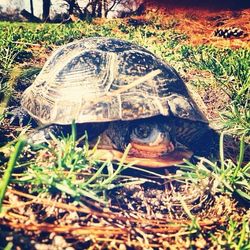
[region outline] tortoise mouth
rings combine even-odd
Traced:
[[[168,143],[164,143],[156,145],[149,145],[132,142],[129,144],[131,144],[131,148],[129,152],[129,155],[134,157],[143,158],[160,158],[167,155],[175,150],[174,144],[170,141],[166,142]]]
[[[193,154],[193,152],[185,149],[177,148],[173,151],[167,154],[155,157],[150,157],[151,155],[147,157],[140,157],[129,154],[127,155],[125,160],[124,161],[125,165],[131,163],[137,166],[148,168],[159,168],[170,167],[175,165],[184,163],[184,159],[190,159]],[[102,160],[119,161],[123,158],[123,153],[117,150],[113,149],[108,149],[102,148],[97,150],[97,152],[100,156],[101,161]]]

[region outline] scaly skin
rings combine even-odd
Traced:
[[[10,121],[11,124],[23,126],[27,125],[32,120],[33,120],[29,114],[27,112],[22,106],[17,107],[11,108],[9,113],[11,114]]]

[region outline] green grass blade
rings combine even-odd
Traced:
[[[221,133],[220,140],[220,149],[219,147],[220,152],[219,150],[220,154],[221,166],[222,171],[226,170],[225,169],[224,162],[225,159],[224,158],[224,147],[223,149],[224,142],[223,144],[224,138],[224,133]]]
[[[72,137],[73,145],[75,146],[77,136],[77,132],[75,120],[73,120],[71,127],[72,133]]]
[[[112,182],[123,169],[127,168],[124,164],[124,162],[128,154],[130,149],[131,149],[131,144],[129,144],[126,148],[122,157],[118,164],[118,166],[116,170],[114,171],[113,175],[109,177],[100,184],[103,186],[104,186],[110,183],[112,183]]]
[[[2,209],[2,205],[7,188],[8,184],[9,184],[12,173],[15,166],[18,158],[22,150],[26,143],[26,140],[24,139],[20,139],[17,143],[15,147],[15,149],[10,158],[8,163],[7,168],[4,174],[0,184],[0,213]]]
[[[9,243],[5,246],[4,250],[9,250],[13,249],[13,242],[7,242]]]
[[[239,241],[236,249],[238,250],[242,249],[243,244],[247,237],[247,233],[249,232],[249,222],[247,217],[244,217],[243,219],[242,228],[240,234],[240,239]]]
[[[98,178],[101,174],[104,169],[107,165],[107,162],[104,162],[101,166],[96,172],[97,173],[94,173],[92,177],[82,185],[86,186],[90,184]]]
[[[245,192],[239,189],[236,189],[235,192],[241,197],[247,201],[250,202],[250,194],[248,194]]]
[[[237,175],[241,167],[244,157],[245,150],[244,135],[243,135],[240,140],[240,147],[239,158],[237,164],[237,166],[234,172],[233,177],[235,178]]]

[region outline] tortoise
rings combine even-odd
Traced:
[[[86,38],[64,45],[55,51],[46,63],[32,85],[24,91],[18,111],[19,118],[30,116],[44,126],[35,131],[30,137],[33,142],[42,142],[50,138],[50,132],[56,134],[69,132],[72,121],[76,122],[78,135],[88,131],[90,141],[94,143],[97,137],[101,138],[98,147],[103,154],[103,158],[108,157],[118,160],[128,145],[131,147],[126,161],[136,160],[137,164],[146,167],[164,167],[183,162],[183,158],[190,158],[193,154],[200,155],[207,155],[215,151],[218,139],[217,133],[209,126],[208,121],[190,95],[187,88],[175,69],[158,58],[152,53],[141,46],[122,40],[110,38],[96,37],[92,38]]]

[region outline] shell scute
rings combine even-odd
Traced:
[[[158,64],[154,57],[150,54],[146,53],[142,51],[136,51],[138,50],[134,51],[131,51],[133,52],[128,51],[123,54],[122,60],[119,65],[120,66],[119,71],[119,73],[123,73],[125,75],[141,76],[146,74],[158,68]]]

